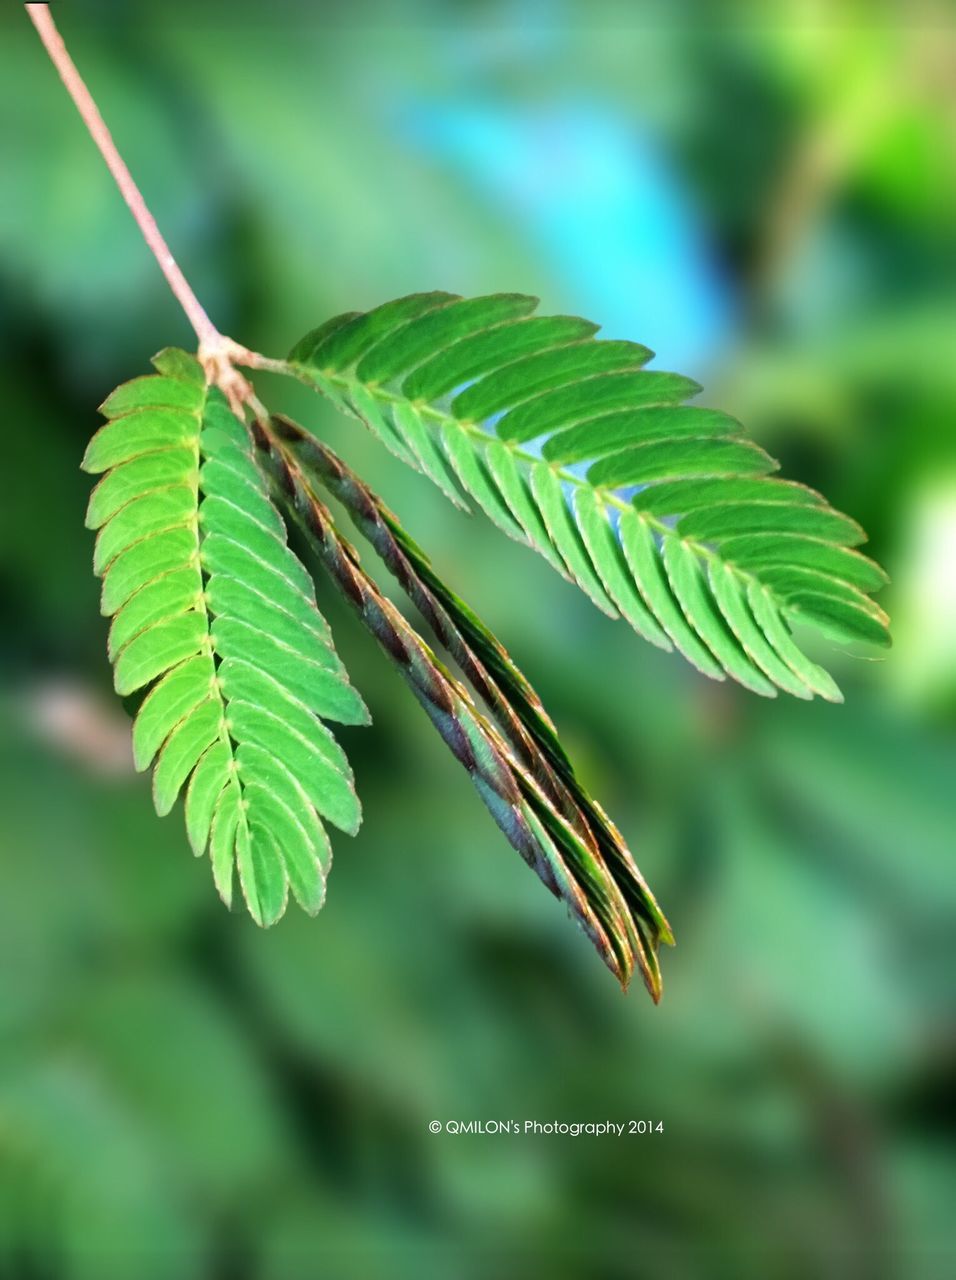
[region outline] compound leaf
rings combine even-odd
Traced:
[[[324,722],[365,723],[368,715],[334,650],[328,625],[317,609],[312,579],[287,545],[285,528],[257,462],[250,434],[218,389],[208,387],[197,360],[172,348],[155,357],[156,374],[135,379],[114,391],[101,408],[109,422],[92,438],[83,468],[102,475],[90,499],[86,523],[97,531],[94,567],[103,580],[102,610],[111,617],[109,652],[118,693],[145,691],[132,731],[137,768],[153,767],[153,796],[158,813],[167,814],[185,788],[187,834],[197,856],[210,849],[216,886],[227,903],[231,900],[233,869],[237,868],[247,906],[259,924],[269,925],[283,912],[289,890],[309,913],[321,906],[331,853],[323,820],[354,834],[362,816],[347,760]]]
[[[799,651],[790,626],[799,620],[840,641],[888,645],[888,617],[868,597],[887,582],[879,566],[855,549],[866,538],[859,526],[807,487],[772,476],[778,465],[726,413],[683,403],[700,392],[697,384],[678,374],[646,368],[653,353],[637,343],[596,339],[596,325],[576,317],[533,315],[536,299],[513,293],[470,299],[428,292],[334,319],[299,342],[289,356],[293,371],[370,427],[396,455],[431,478],[457,503],[470,499],[510,536],[533,547],[608,614],[626,617],[638,633],[661,647],[675,646],[695,667],[716,680],[728,676],[763,695],[780,688],[795,696],[840,699],[834,682]]]

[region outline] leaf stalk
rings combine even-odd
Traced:
[[[76,66],[56,25],[49,5],[45,3],[26,3],[25,9],[93,141],[99,150],[148,247],[156,260],[173,294],[183,310],[198,339],[198,354],[210,384],[220,386],[235,411],[250,402],[251,387],[234,366],[236,362],[267,368],[266,358],[257,356],[221,333],[209,317],[183,273],[118,148],[94,98]]]

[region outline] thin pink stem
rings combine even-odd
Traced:
[[[134,217],[142,234],[197,335],[201,355],[223,354],[224,340],[199,302],[173,256],[127,167],[116,147],[97,106],[72,60],[56,27],[48,4],[28,3],[25,8],[62,80]]]

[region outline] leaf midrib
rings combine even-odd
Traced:
[[[192,446],[195,454],[195,465],[190,479],[195,500],[191,523],[195,541],[195,554],[202,588],[197,605],[205,620],[205,634],[200,651],[208,656],[213,666],[212,693],[218,702],[220,723],[218,741],[222,742],[229,752],[229,775],[238,783],[241,798],[244,792],[236,756],[238,745],[228,729],[226,703],[216,664],[216,654],[212,636],[213,616],[209,608],[207,589],[209,577],[202,562],[201,549],[203,535],[200,526],[200,509],[203,498],[200,489],[200,474],[202,462],[201,441],[209,390],[208,384],[202,403],[194,411],[198,421],[198,429]],[[239,804],[238,822],[249,836],[245,804]],[[217,809],[227,791],[225,786],[215,804]]]

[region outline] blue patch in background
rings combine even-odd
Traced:
[[[400,113],[399,126],[407,146],[465,179],[479,197],[492,202],[526,238],[557,281],[573,310],[602,321],[602,336],[642,341],[656,352],[655,365],[704,379],[730,336],[734,311],[728,283],[718,270],[688,196],[671,167],[646,131],[602,106],[579,101],[543,107],[496,104],[472,99],[455,103],[417,104]]]

